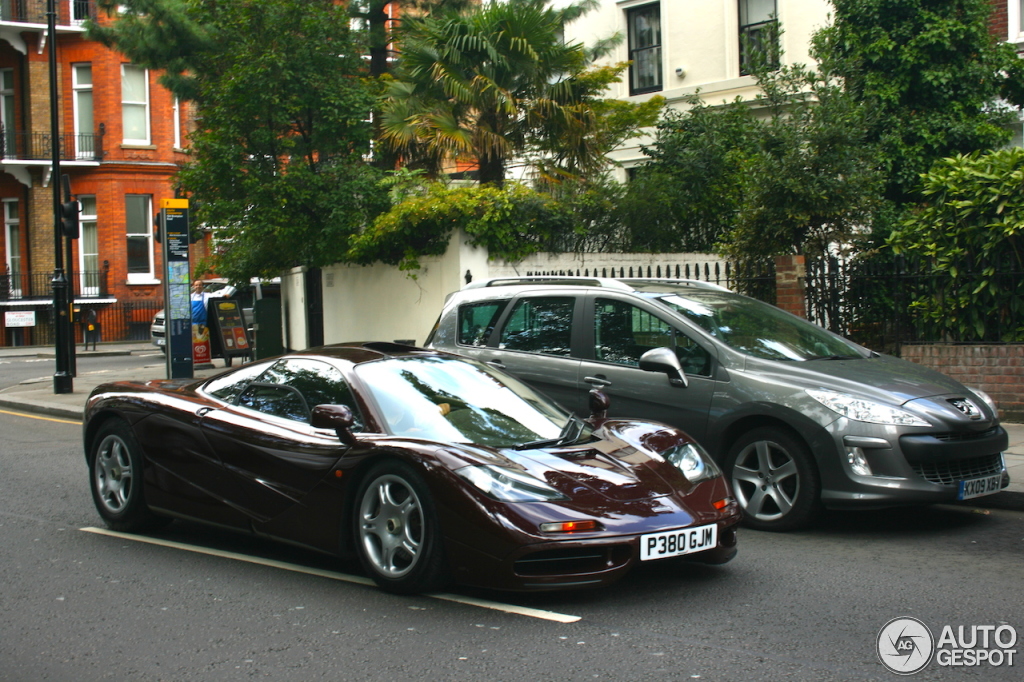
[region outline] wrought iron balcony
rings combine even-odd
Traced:
[[[49,133],[9,131],[0,126],[0,158],[7,160],[48,160],[52,159],[54,137]],[[66,133],[57,136],[61,161],[100,161],[103,157],[102,141],[105,133],[105,125],[101,123],[98,134],[84,133]]]
[[[35,24],[47,24],[47,0],[0,0],[0,21]],[[57,24],[64,26],[73,26],[82,24],[87,18],[95,18],[97,14],[96,0],[54,0],[57,10]]]
[[[52,299],[53,294],[52,283],[53,272],[20,272],[0,271],[0,301],[10,301],[45,300]],[[104,260],[104,268],[100,271],[73,272],[71,277],[72,291],[75,299],[86,298],[99,298],[108,296],[108,285],[109,263]]]

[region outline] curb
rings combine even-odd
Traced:
[[[24,398],[17,400],[8,400],[0,395],[0,407],[3,407],[25,413],[39,414],[75,420],[80,422],[83,418],[83,408],[64,407],[52,405],[29,399]]]

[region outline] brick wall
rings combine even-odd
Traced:
[[[806,318],[806,295],[805,291],[806,263],[803,254],[776,257],[776,305],[780,308],[798,316]]]
[[[990,345],[922,345],[902,345],[901,357],[944,373],[969,387],[976,387],[986,392],[996,402],[1002,419],[1009,422],[1024,422],[1024,344]]]
[[[1004,41],[1008,39],[1008,5],[1007,0],[990,0],[992,9],[989,21],[989,31],[991,35],[999,40]]]

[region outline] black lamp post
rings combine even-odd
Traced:
[[[55,329],[55,348],[56,370],[54,376],[54,394],[73,393],[73,378],[70,366],[70,355],[71,329],[69,315],[69,283],[65,275],[63,267],[60,183],[60,148],[56,46],[56,17],[55,0],[47,0],[47,18],[48,28],[52,166],[51,185],[53,190],[55,266],[52,280]]]

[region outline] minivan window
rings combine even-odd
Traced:
[[[771,305],[729,292],[699,291],[684,295],[672,294],[659,299],[682,316],[698,325],[710,334],[736,350],[752,356],[772,360],[805,361],[824,359],[857,358],[866,357],[864,351],[854,344],[811,323],[794,317]]]
[[[488,301],[463,305],[458,308],[458,320],[457,343],[461,345],[472,346],[485,346],[501,313],[508,301]]]
[[[647,351],[660,347],[674,349],[686,374],[710,375],[710,353],[678,331],[669,323],[641,308],[623,301],[598,298],[595,302],[595,359],[624,365],[637,366],[641,355]]]
[[[501,333],[499,347],[508,350],[517,350],[569,357],[571,344],[571,328],[575,299],[571,297],[537,297],[520,299],[515,305]]]

